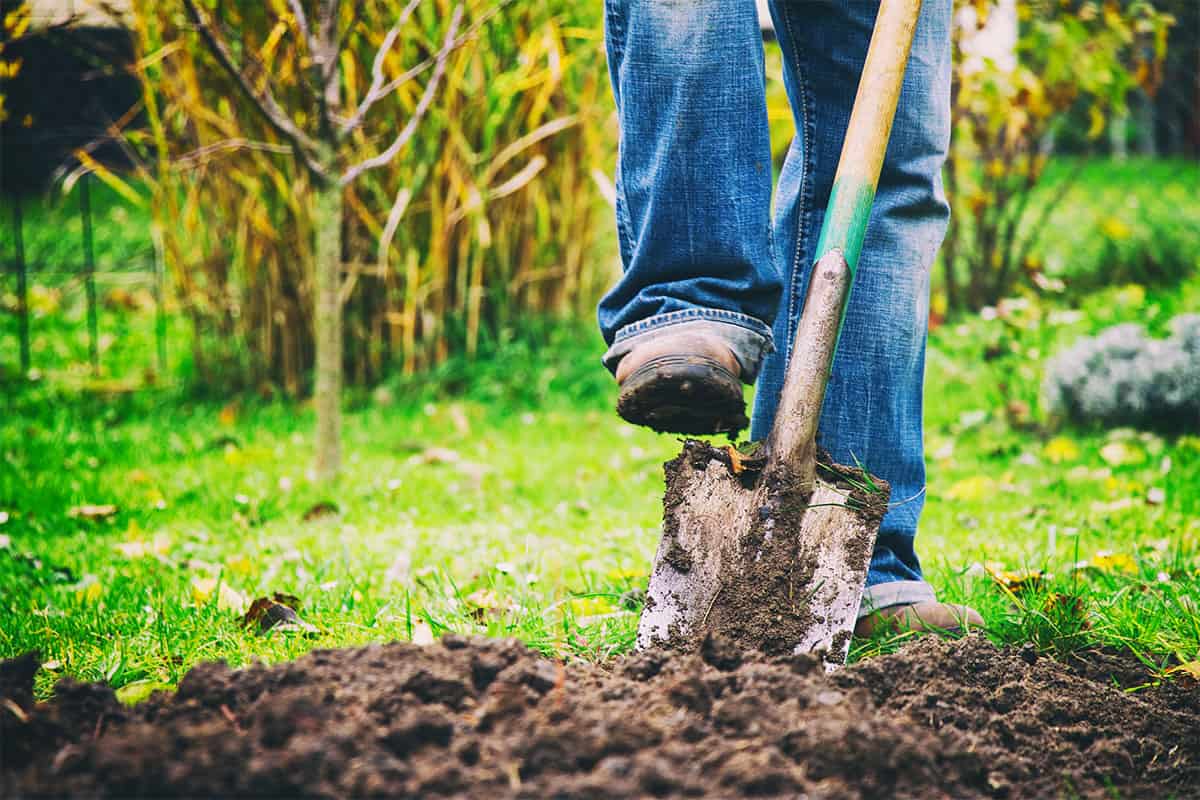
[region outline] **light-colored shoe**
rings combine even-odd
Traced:
[[[664,333],[637,347],[621,359],[615,372],[620,388],[617,407],[619,415],[627,421],[663,432],[693,435],[737,432],[748,424],[738,361],[722,340],[709,334],[687,333]]]
[[[854,636],[867,637],[881,631],[887,631],[896,633],[908,631],[927,632],[964,633],[973,628],[983,627],[984,621],[977,611],[967,606],[929,601],[912,604],[905,604],[887,607],[874,612],[860,619],[855,626]]]

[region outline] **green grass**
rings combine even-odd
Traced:
[[[311,417],[306,408],[280,404],[204,405],[167,395],[64,395],[43,384],[9,393],[0,428],[0,504],[8,513],[0,559],[0,656],[36,649],[60,666],[43,672],[43,691],[61,673],[125,685],[173,684],[198,660],[222,658],[235,664],[291,658],[313,647],[342,646],[450,630],[517,636],[552,655],[603,658],[629,649],[660,519],[661,463],[677,451],[675,440],[628,427],[607,409],[613,392],[597,363],[598,343],[583,335],[561,334],[528,389],[518,391],[529,354],[511,344],[475,382],[464,383],[449,370],[434,385],[458,384],[457,398],[413,382],[356,402],[347,419],[347,472],[336,489],[320,490],[309,479]],[[1040,349],[1116,319],[1144,317],[1146,305],[1122,306],[1118,289],[1094,299],[1071,325],[1040,324],[1015,335],[1003,320],[975,320],[936,331],[929,362],[929,501],[919,545],[931,580],[947,599],[970,602],[984,612],[992,637],[1061,653],[1098,643],[1132,648],[1154,661],[1196,659],[1200,646],[1197,499],[1188,489],[1200,482],[1200,439],[1134,438],[1126,447],[1146,454],[1144,463],[1110,468],[1097,453],[1113,436],[1104,432],[1066,434],[1078,451],[1056,465],[1046,457],[1046,436],[1013,428],[999,409],[1036,391],[1040,357],[1027,352],[985,361],[981,355],[999,335],[1011,347],[1032,338]],[[196,594],[195,583],[213,576],[249,599],[281,590],[302,598],[302,616],[322,630],[318,636],[258,635],[240,628],[236,612],[221,607],[219,591]],[[1051,572],[1036,591],[1009,596],[976,565]],[[1200,285],[1154,301],[1162,318],[1200,298]],[[69,508],[86,504],[116,504],[117,514],[100,522],[71,518]],[[326,500],[338,504],[339,514],[305,522],[305,511]],[[895,646],[902,638],[857,643],[859,657]],[[1044,601],[1051,592],[1078,599],[1080,610]],[[1086,570],[1070,566],[1107,552],[1118,555]],[[1150,487],[1165,489],[1165,503],[1146,505]],[[139,541],[141,553],[121,553]]]
[[[94,240],[98,369],[91,367],[84,242],[78,183],[70,195],[53,188],[44,194],[22,198],[23,236],[29,290],[31,368],[57,385],[69,384],[77,387],[103,385],[138,386],[177,374],[188,356],[182,348],[166,348],[166,363],[158,363],[158,327],[161,321],[165,343],[186,343],[186,323],[168,302],[161,320],[157,315],[155,264],[148,209],[132,206],[97,180],[91,186]],[[13,224],[13,199],[6,196],[0,204],[0,333],[0,374],[18,371],[19,324]]]
[[[1062,278],[1075,296],[1109,285],[1130,282],[1172,287],[1200,267],[1200,206],[1195,189],[1200,185],[1200,162],[1184,160],[1132,158],[1122,163],[1101,159],[1058,159],[1052,162],[1027,214],[1027,232],[1042,218],[1044,205],[1056,197],[1059,201],[1040,230],[1033,253],[1050,276]]]
[[[53,664],[39,675],[41,693],[60,675],[109,680],[135,695],[155,685],[172,686],[199,660],[224,659],[234,664],[292,658],[312,648],[421,637],[447,630],[519,637],[553,656],[602,659],[630,648],[661,515],[662,463],[678,451],[677,441],[622,424],[610,410],[616,389],[597,361],[602,348],[595,334],[561,325],[492,345],[486,359],[452,362],[434,375],[347,398],[345,475],[336,487],[321,490],[310,481],[312,414],[306,405],[241,398],[227,406],[196,400],[181,387],[129,392],[112,380],[79,379],[88,372],[77,340],[34,352],[43,377],[33,382],[15,378],[13,327],[4,327],[0,392],[0,625],[0,658],[35,649]],[[1157,668],[1200,657],[1200,468],[1200,437],[1166,439],[1134,432],[1049,430],[1037,403],[1045,359],[1077,338],[1121,321],[1139,321],[1160,336],[1173,314],[1200,307],[1200,278],[1194,269],[1182,282],[1149,287],[1117,286],[1087,295],[1075,308],[1055,296],[1006,305],[996,319],[964,318],[938,328],[931,336],[926,402],[929,490],[918,546],[929,578],[945,599],[971,603],[984,613],[991,637],[1061,655],[1100,644],[1132,650]],[[259,634],[241,628],[230,602],[276,592],[295,594],[319,635]],[[112,309],[101,325],[127,325],[133,343],[105,351],[106,376],[134,375],[152,362],[153,311]],[[47,342],[81,328],[64,303],[39,318]],[[882,636],[853,646],[856,659],[891,649],[907,638]],[[74,506],[112,503],[117,513],[94,522],[69,515]],[[1042,574],[1008,592],[987,569]],[[339,514],[305,520],[307,511],[333,501]],[[1110,465],[1100,452],[1124,451],[1131,463]],[[173,353],[187,341],[175,327],[169,339]],[[1147,503],[1152,489],[1163,490],[1163,503]]]

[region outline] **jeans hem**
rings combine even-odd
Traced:
[[[936,600],[936,595],[931,585],[924,581],[898,580],[868,586],[864,592],[858,615],[859,619],[877,611],[890,607],[901,605],[909,605],[921,602],[931,602]]]
[[[772,332],[766,324],[752,316],[720,309],[696,308],[679,310],[656,315],[625,326],[617,331],[612,345],[602,358],[604,365],[613,373],[622,358],[634,349],[639,340],[660,335],[669,327],[673,333],[684,327],[716,336],[726,343],[738,362],[743,382],[753,385],[766,354],[774,351]]]

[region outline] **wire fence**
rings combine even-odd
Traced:
[[[6,198],[5,238],[11,243],[5,256],[6,308],[15,318],[15,325],[5,325],[8,336],[14,332],[21,373],[59,366],[62,359],[50,354],[39,364],[35,344],[38,335],[59,338],[72,327],[70,316],[55,312],[51,325],[48,315],[35,313],[35,305],[46,306],[45,293],[52,293],[54,309],[83,306],[79,321],[85,329],[87,361],[93,375],[101,375],[106,341],[121,334],[128,325],[119,318],[134,308],[153,313],[153,355],[142,364],[165,372],[167,355],[164,301],[164,270],[160,252],[148,234],[139,245],[136,236],[124,238],[123,247],[108,250],[98,262],[96,236],[98,224],[110,227],[129,214],[129,209],[111,203],[105,219],[98,220],[94,204],[95,178],[85,174],[68,193],[50,193],[31,200],[15,193]],[[103,330],[101,309],[106,305],[117,313],[105,317],[114,321],[111,332]],[[30,297],[36,291],[42,293],[42,302]],[[47,321],[46,330],[39,330],[38,322]],[[29,206],[36,212],[31,220]]]

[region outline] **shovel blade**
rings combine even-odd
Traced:
[[[887,502],[886,485],[876,479],[877,492],[863,500],[863,482],[823,471],[810,492],[802,495],[785,481],[759,480],[752,482],[733,474],[727,461],[707,445],[689,441],[680,457],[667,465],[668,487],[664,503],[664,531],[655,559],[637,637],[638,649],[664,645],[677,649],[694,649],[710,634],[730,639],[744,648],[796,653],[822,651],[829,667],[845,662],[880,519]]]

